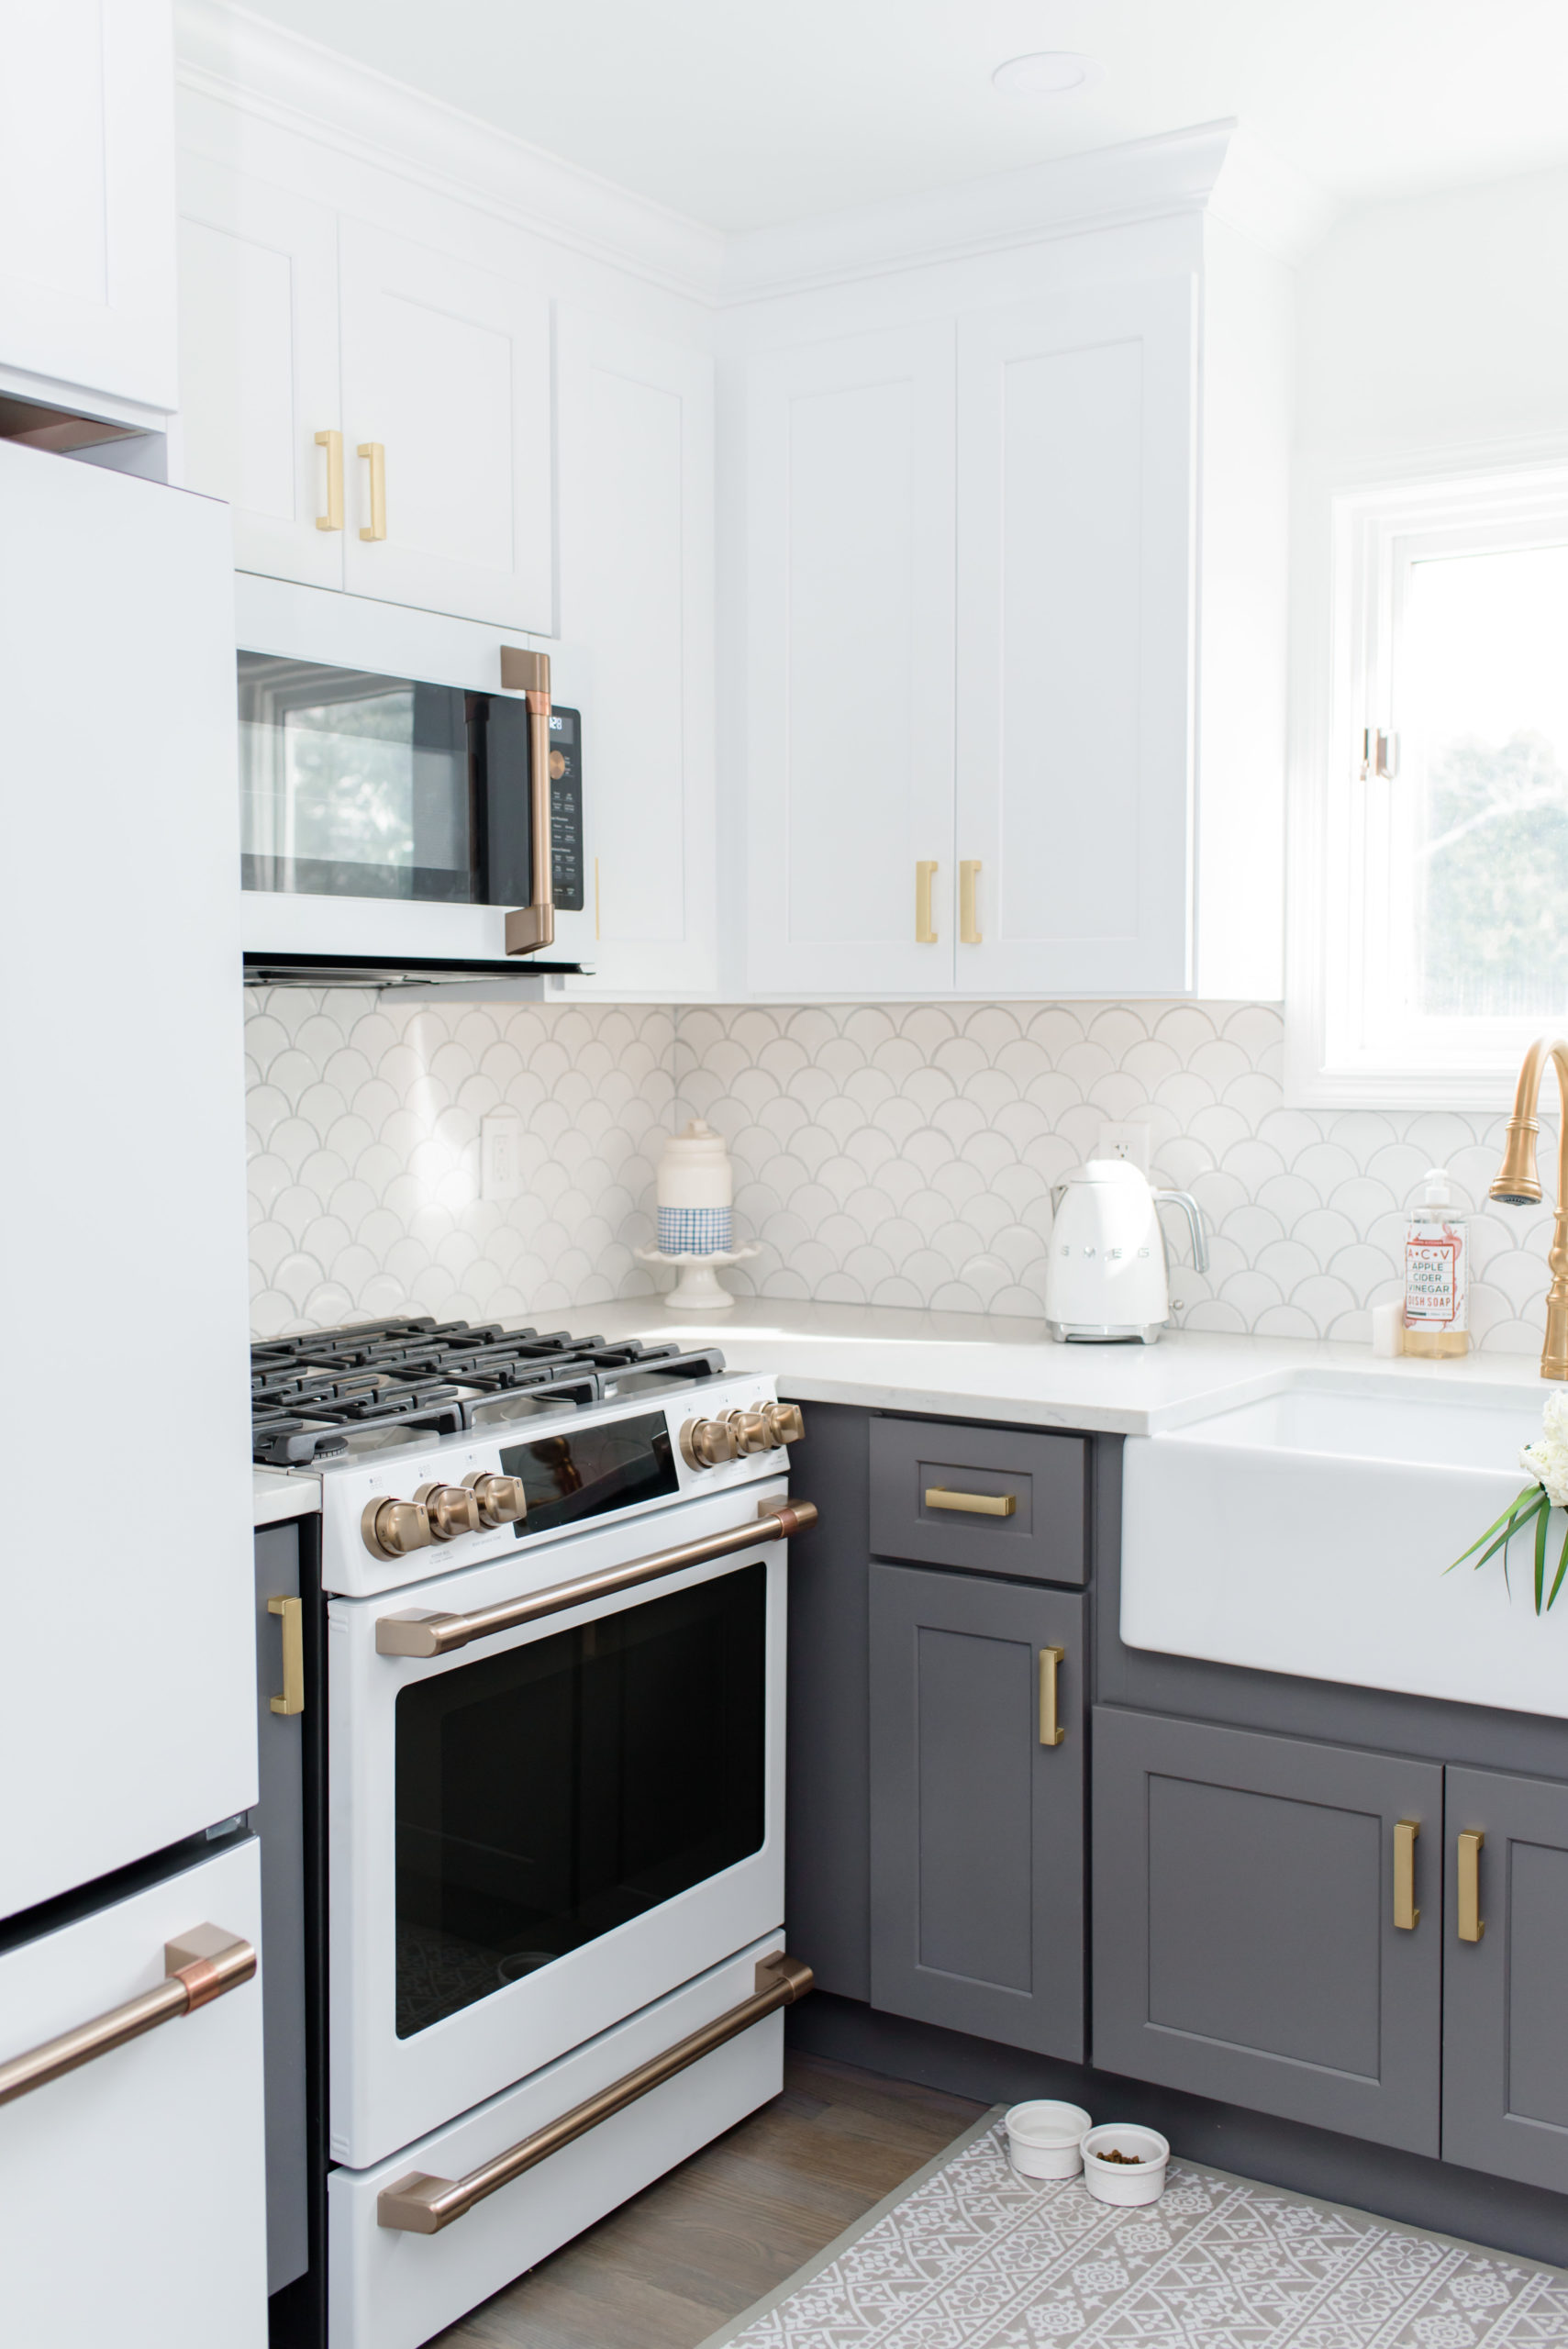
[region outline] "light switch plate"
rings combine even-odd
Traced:
[[[1121,1160],[1135,1165],[1148,1177],[1151,1170],[1149,1129],[1147,1125],[1136,1122],[1105,1125],[1100,1130],[1095,1152],[1095,1158]]]
[[[487,1202],[506,1202],[520,1196],[522,1188],[521,1143],[524,1121],[514,1112],[496,1112],[482,1117],[480,1141],[482,1199]]]

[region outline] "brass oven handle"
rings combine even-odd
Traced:
[[[424,2234],[436,2234],[495,2192],[767,2016],[806,1996],[814,1985],[811,1968],[780,1951],[756,1964],[754,1994],[459,2180],[448,2180],[413,2172],[382,2191],[377,2198],[377,2226]]]
[[[1468,1943],[1479,1943],[1485,1933],[1485,1922],[1479,1912],[1479,1860],[1485,1835],[1480,1831],[1464,1831],[1457,1838],[1457,1938]]]
[[[478,1640],[735,1553],[806,1531],[818,1520],[817,1506],[806,1501],[787,1501],[762,1508],[755,1520],[614,1567],[605,1568],[526,1596],[466,1614],[411,1611],[376,1619],[376,1652],[384,1655],[427,1658],[439,1657]]]
[[[369,527],[361,526],[359,535],[362,541],[385,540],[386,534],[384,446],[381,443],[368,441],[358,445],[358,456],[369,462],[369,480],[371,519]]]
[[[984,941],[978,924],[977,907],[977,877],[983,868],[979,860],[967,860],[960,863],[960,902],[961,909],[960,930],[961,942],[976,946]]]
[[[925,1488],[924,1504],[927,1508],[1003,1517],[1014,1516],[1017,1507],[1017,1497],[1011,1493],[994,1495],[963,1492],[938,1486]]]
[[[316,432],[315,445],[327,451],[327,514],[317,518],[316,527],[322,531],[341,531],[344,522],[344,479],[342,437],[340,430],[329,429]]]
[[[549,655],[504,645],[499,651],[503,689],[525,693],[528,716],[531,870],[531,899],[528,907],[506,912],[504,948],[508,955],[532,953],[554,942],[553,852],[550,771],[550,664]]]
[[[1396,1930],[1413,1931],[1418,1922],[1421,1911],[1415,1900],[1415,1847],[1419,1832],[1419,1823],[1412,1820],[1401,1820],[1395,1824],[1394,1838],[1393,1920]]]
[[[303,1602],[298,1597],[273,1597],[268,1600],[268,1612],[282,1619],[282,1637],[283,1692],[269,1698],[272,1713],[289,1718],[302,1713],[305,1706],[303,1627]]]
[[[915,939],[917,943],[939,943],[933,916],[933,885],[939,867],[935,861],[917,861],[916,866],[916,910]]]
[[[195,1927],[164,1947],[165,1979],[156,1987],[0,2065],[0,2104],[14,2100],[116,2049],[161,2023],[190,2012],[253,1977],[257,1968],[257,1952],[249,1943],[208,1923]]]
[[[1058,1672],[1066,1653],[1062,1646],[1047,1646],[1039,1652],[1039,1742],[1042,1746],[1054,1747],[1063,1742],[1066,1732],[1058,1717]]]

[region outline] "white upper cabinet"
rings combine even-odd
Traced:
[[[550,306],[543,290],[522,271],[501,276],[346,217],[339,225],[342,417],[350,485],[343,546],[345,586],[354,593],[539,633],[553,633]]]
[[[586,648],[592,691],[583,716],[587,864],[583,915],[560,917],[557,940],[595,967],[596,981],[574,993],[709,993],[715,985],[713,363],[707,355],[596,317],[568,313],[560,321],[560,497],[562,636]]]
[[[959,349],[956,852],[962,889],[957,983],[963,994],[1179,993],[1190,984],[1195,280],[1184,278],[1065,292],[1051,300],[962,319]]]
[[[186,484],[230,504],[237,567],[307,584],[340,588],[343,583],[343,529],[330,527],[329,499],[338,454],[316,436],[340,432],[336,218],[325,206],[192,157],[182,165],[180,241],[181,373]]]
[[[0,0],[0,365],[7,388],[79,404],[111,415],[128,409],[170,412],[177,404],[175,328],[173,55],[168,0]]]
[[[748,984],[757,993],[854,996],[944,992],[952,986],[954,336],[950,323],[885,329],[753,356],[749,403]]]

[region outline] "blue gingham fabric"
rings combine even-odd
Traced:
[[[658,1208],[658,1247],[664,1254],[706,1254],[730,1250],[732,1236],[732,1209],[728,1208],[673,1208],[661,1205]]]

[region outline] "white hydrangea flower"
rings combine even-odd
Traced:
[[[1554,1393],[1546,1399],[1543,1411],[1543,1433],[1540,1439],[1520,1451],[1519,1464],[1525,1474],[1542,1485],[1553,1507],[1568,1507],[1568,1393]]]

